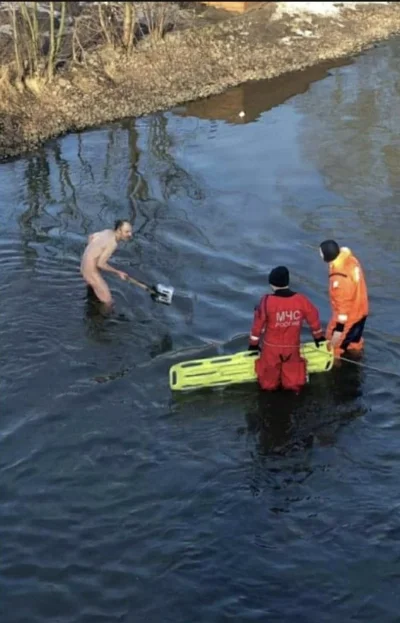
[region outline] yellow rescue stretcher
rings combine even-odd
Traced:
[[[169,368],[169,379],[170,389],[174,391],[183,391],[208,387],[218,387],[236,384],[255,382],[257,378],[255,370],[255,362],[259,356],[258,351],[250,351],[246,350],[232,355],[225,355],[188,361],[176,364]],[[329,348],[328,342],[324,342],[317,348],[314,342],[308,342],[301,345],[301,354],[307,362],[307,374],[327,372],[331,369],[334,363],[334,354]]]

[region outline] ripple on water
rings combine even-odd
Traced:
[[[23,273],[26,269],[26,255],[20,241],[12,236],[0,239],[0,265],[5,269],[0,272],[0,287],[4,288],[11,282],[11,275]]]
[[[398,587],[398,380],[381,369],[398,370],[399,259],[396,232],[398,94],[395,88],[399,45],[393,41],[372,51],[302,94],[242,125],[202,119],[186,133],[187,118],[161,114],[63,139],[0,169],[3,194],[2,219],[13,231],[0,239],[0,320],[2,409],[0,414],[1,588],[7,623],[130,621],[222,623],[229,620],[316,623],[355,619],[397,621],[399,608]],[[294,287],[304,291],[319,306],[324,324],[328,318],[327,267],[319,260],[317,244],[325,237],[338,236],[360,256],[366,269],[372,298],[362,367],[351,363],[312,380],[304,393],[293,400],[283,393],[261,398],[255,386],[171,397],[168,385],[168,367],[181,359],[244,348],[255,304],[268,288],[268,271],[278,262],[290,266]],[[88,233],[126,216],[136,218],[134,243],[120,248],[112,261],[142,278],[174,284],[176,293],[171,307],[155,306],[148,295],[109,276],[119,311],[109,319],[88,309],[78,263]],[[239,99],[255,103],[247,87]]]

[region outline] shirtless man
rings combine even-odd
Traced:
[[[113,303],[111,292],[107,284],[101,275],[100,270],[104,270],[118,275],[122,280],[126,280],[128,276],[125,272],[119,271],[108,264],[109,259],[116,249],[120,241],[126,241],[132,238],[132,226],[127,220],[116,220],[113,230],[109,229],[91,234],[88,238],[88,244],[83,255],[80,269],[82,276],[89,288],[92,288],[95,294],[100,301],[105,304],[107,308],[111,308]]]

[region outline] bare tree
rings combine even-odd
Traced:
[[[159,40],[176,24],[179,7],[177,2],[115,2],[99,3],[95,6],[90,3],[63,2],[7,2],[2,4],[7,10],[11,35],[7,47],[8,54],[14,58],[7,63],[7,72],[1,71],[5,75],[10,75],[16,83],[38,92],[44,83],[52,81],[62,60],[72,60],[76,63],[85,63],[93,52],[102,48],[113,48],[117,54],[132,55],[138,36],[149,36],[151,40]],[[98,58],[107,56],[98,54]]]
[[[179,9],[177,2],[153,2],[138,2],[138,13],[140,13],[140,21],[148,35],[155,40],[163,38],[166,33],[173,28],[177,19],[177,13]]]
[[[124,2],[124,11],[123,34],[123,44],[126,51],[129,55],[131,53],[134,41],[135,17],[134,2]]]
[[[108,2],[106,3],[99,3],[96,8],[88,5],[77,19],[75,25],[73,35],[73,57],[75,62],[83,62],[87,52],[99,46],[105,45],[111,47],[116,50],[124,50],[125,53],[131,54],[135,43],[136,15],[136,2]]]
[[[47,65],[48,79],[53,80],[55,69],[58,61],[62,40],[65,28],[66,8],[66,1],[60,3],[61,7],[61,13],[58,28],[55,27],[55,2],[50,2],[50,33],[49,52]]]
[[[20,44],[20,38],[18,26],[18,18],[17,13],[18,7],[16,2],[10,2],[8,8],[11,23],[12,27],[12,35],[14,46],[14,52],[16,68],[17,78],[19,80],[22,78],[23,72]]]
[[[52,81],[59,59],[62,41],[65,33],[67,2],[58,2],[61,11],[56,12],[55,8],[56,2],[43,3],[39,6],[39,2],[9,2],[7,5],[10,22],[13,44],[15,68],[18,80],[25,78],[42,78]],[[39,25],[39,12],[48,9],[49,19],[49,33],[44,32],[44,25]]]

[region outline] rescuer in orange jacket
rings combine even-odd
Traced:
[[[300,337],[302,325],[304,320],[308,323],[317,346],[325,340],[321,328],[318,310],[307,297],[289,289],[289,270],[282,265],[272,270],[269,276],[269,282],[273,291],[273,295],[264,295],[255,309],[253,323],[249,340],[249,350],[256,350],[261,342],[261,335],[264,331],[261,354],[255,365],[259,384],[265,390],[276,390],[281,384],[283,388],[298,392],[305,384],[307,380],[306,362],[300,355]]]
[[[365,278],[359,261],[347,247],[340,247],[335,240],[326,240],[320,244],[320,253],[323,260],[329,264],[329,292],[332,314],[326,333],[326,338],[331,342],[335,355],[339,356],[348,351],[360,351],[364,346],[363,334],[365,323],[369,312],[368,293]]]

